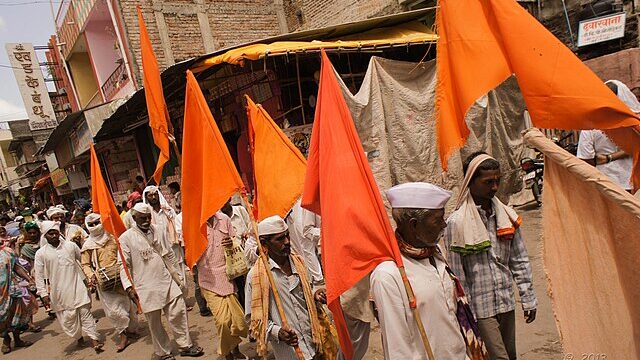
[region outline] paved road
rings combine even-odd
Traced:
[[[541,215],[538,208],[519,208],[524,221],[523,230],[534,271],[534,284],[539,302],[537,320],[531,324],[524,324],[522,311],[518,309],[517,332],[519,359],[528,360],[554,360],[562,358],[560,341],[556,328],[547,291],[547,284],[542,262]],[[108,319],[104,317],[104,313],[99,302],[94,302],[93,314],[98,320],[98,329],[106,339],[105,351],[98,356],[89,348],[77,349],[74,340],[65,335],[56,321],[47,321],[45,311],[40,311],[36,316],[36,320],[45,330],[38,334],[26,333],[24,339],[36,342],[31,348],[19,349],[0,358],[5,359],[37,360],[44,359],[58,360],[102,359],[106,360],[127,358],[138,359],[150,359],[152,355],[152,346],[149,336],[143,337],[120,354],[115,353],[115,336]],[[195,309],[190,314],[191,335],[196,342],[205,348],[207,359],[215,359],[214,351],[216,338],[212,318],[201,318]],[[377,324],[374,323],[369,352],[366,359],[383,360],[382,344]],[[255,357],[255,346],[246,342],[241,345],[241,350],[247,355]],[[148,336],[148,331],[144,327],[143,334]],[[143,327],[147,324],[143,321]],[[190,295],[194,294],[192,289]]]

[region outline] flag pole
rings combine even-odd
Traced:
[[[133,290],[136,291],[135,288],[132,277],[130,273],[129,269],[124,257],[121,247],[119,239],[114,235],[118,250],[119,256],[120,256],[124,271],[130,283]],[[142,309],[138,298],[133,302],[136,304],[137,310],[137,314],[143,314]]]
[[[405,289],[413,316],[417,326],[420,333],[421,338],[429,359],[432,360],[436,360],[435,358],[423,324],[417,308],[417,301],[414,293],[410,283],[406,274],[404,266],[397,267],[400,272],[401,276]]]
[[[257,224],[254,216],[253,211],[248,211],[251,219],[253,233],[256,240],[260,258],[264,264],[268,278],[271,290],[272,290],[276,305],[280,317],[282,321],[282,326],[291,331],[284,310],[269,264],[268,258],[263,249],[260,243],[257,227]],[[304,360],[304,357],[298,344],[294,348],[294,349],[299,360]],[[251,204],[248,200],[246,193],[242,190],[241,195],[243,200],[248,206]],[[251,281],[251,279],[247,279],[247,281]]]

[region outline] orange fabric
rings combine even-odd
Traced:
[[[160,152],[156,168],[153,177],[158,185],[160,184],[163,168],[170,156],[168,123],[169,119],[167,107],[164,98],[163,89],[158,64],[147,31],[140,6],[138,4],[137,8],[140,33],[140,42],[143,72],[143,78],[146,102],[149,120],[149,125],[151,129],[155,145],[159,148]]]
[[[511,74],[515,74],[535,126],[545,128],[572,129],[614,129],[626,127],[622,136],[612,138],[621,148],[637,157],[640,152],[640,137],[629,128],[640,125],[638,117],[607,88],[600,79],[567,48],[516,2],[511,0],[442,0],[436,18],[439,40],[437,44],[437,70],[436,103],[438,144],[442,165],[445,170],[451,152],[463,145],[469,133],[465,120],[465,115],[470,106],[481,96],[507,79]],[[635,171],[634,180],[639,181],[640,171]]]
[[[254,208],[255,218],[260,221],[270,216],[278,215],[284,218],[301,194],[304,183],[307,163],[303,155],[276,124],[262,106],[256,104],[246,95],[248,105],[247,110],[249,122],[249,138],[254,170],[254,183],[255,187]]]
[[[118,237],[126,230],[125,226],[117,210],[111,194],[103,178],[93,144],[90,145],[91,167],[91,174],[92,206],[93,212],[101,215],[101,221],[106,231],[107,232]]]
[[[319,90],[316,110],[310,145],[307,171],[302,200],[302,206],[322,216],[322,257],[325,276],[328,305],[334,316],[342,349],[351,358],[352,348],[340,306],[339,296],[368,274],[382,261],[393,260],[401,267],[402,262],[397,242],[386,212],[380,193],[354,125],[350,111],[344,99],[331,62],[323,50]]]
[[[182,156],[182,191],[183,233],[187,265],[191,268],[205,251],[208,243],[206,236],[206,221],[222,208],[232,195],[243,188],[243,183],[232,160],[225,143],[198,84],[191,71],[187,71]]]

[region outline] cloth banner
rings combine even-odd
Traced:
[[[475,151],[484,150],[500,161],[503,176],[501,190],[498,196],[506,203],[510,195],[522,189],[522,174],[520,170],[520,159],[525,149],[521,133],[524,129],[524,117],[525,105],[516,80],[513,76],[478,100],[467,113],[466,121],[471,133],[466,144],[460,151],[456,151],[450,160],[448,172],[443,174],[437,147],[435,107],[436,61],[419,63],[407,62],[372,57],[360,89],[354,96],[346,85],[338,76],[346,102],[349,107],[376,181],[382,190],[400,183],[415,181],[427,181],[457,192],[463,178],[462,159]]]
[[[640,250],[640,201],[615,184],[595,168],[556,146],[535,128],[525,133],[525,142],[545,153],[545,166],[543,200],[544,260],[556,320],[566,354],[603,354],[609,359],[640,359],[640,287],[638,287]]]

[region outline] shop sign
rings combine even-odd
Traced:
[[[13,69],[29,120],[29,125],[31,131],[55,128],[57,123],[55,114],[38,60],[35,53],[32,43],[7,43],[5,47],[8,54],[9,62]]]
[[[610,15],[579,22],[578,41],[578,46],[580,47],[624,37],[626,18],[626,13],[620,13],[618,14]]]
[[[51,180],[54,186],[55,187],[59,187],[68,184],[69,181],[67,177],[66,173],[64,169],[59,168],[51,172]]]

